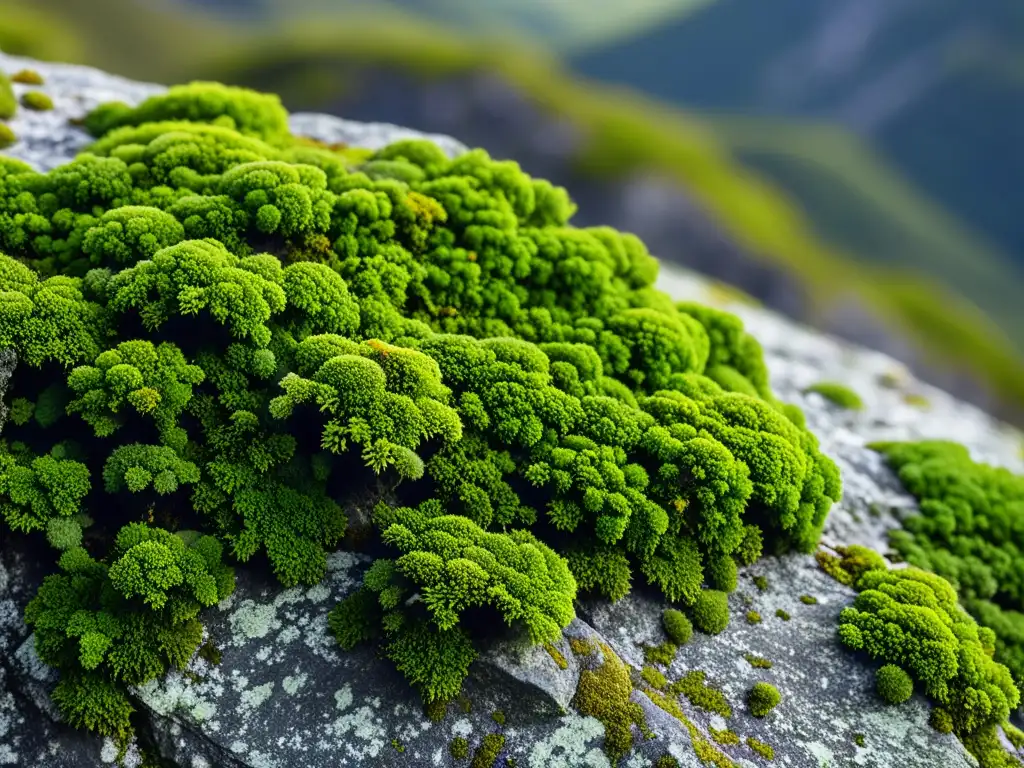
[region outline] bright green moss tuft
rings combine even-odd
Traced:
[[[758,624],[762,622],[762,618],[760,613],[753,610],[748,610],[745,617],[748,624]]]
[[[747,737],[746,744],[758,755],[768,761],[774,760],[774,750],[772,746],[753,737]]]
[[[693,607],[693,621],[696,628],[705,633],[711,635],[719,634],[728,626],[729,616],[729,609],[726,593],[714,590],[704,590],[700,594]]]
[[[17,110],[17,103],[11,83],[7,75],[0,71],[0,120],[6,120],[12,118],[15,114]]]
[[[783,609],[780,608],[776,610],[776,616],[784,621],[788,621],[792,618],[789,613]]]
[[[20,101],[25,108],[36,111],[48,111],[53,109],[54,105],[50,96],[40,91],[28,91],[22,94]]]
[[[854,741],[857,746],[863,748],[866,744],[866,736],[862,733],[854,733]]]
[[[692,705],[727,718],[732,716],[732,709],[724,694],[718,689],[707,684],[705,680],[706,676],[702,670],[691,670],[678,680],[669,686],[669,691],[674,695],[684,695]]]
[[[847,547],[837,547],[838,557],[822,550],[816,551],[815,556],[820,566],[830,575],[841,583],[852,586],[869,570],[886,570],[888,566],[882,556],[867,548],[859,545],[851,545]]]
[[[806,605],[814,605],[818,604],[818,599],[813,596],[804,594],[799,597],[799,598],[802,603]]]
[[[776,687],[766,682],[756,682],[748,693],[747,698],[747,704],[751,713],[756,717],[764,717],[776,707],[781,700],[781,695]]]
[[[719,730],[712,727],[708,729],[712,738],[717,743],[723,745],[737,745],[741,743],[741,739],[735,732],[728,729]]]
[[[876,689],[880,697],[888,704],[900,704],[908,700],[913,695],[913,680],[904,670],[893,664],[886,664],[878,669],[876,673]]]
[[[682,612],[675,609],[666,609],[662,615],[662,620],[663,626],[671,642],[677,646],[685,645],[691,639],[693,632],[693,627],[691,622]]]
[[[849,410],[860,410],[864,409],[864,403],[858,394],[848,387],[838,382],[819,382],[807,388],[805,392],[815,392],[821,395],[836,405]]]
[[[645,666],[641,673],[641,677],[647,684],[656,689],[661,690],[665,689],[668,685],[668,681],[663,673],[655,667],[651,666]]]
[[[8,147],[15,143],[17,139],[16,135],[12,129],[7,125],[3,123],[0,123],[0,149]]]
[[[656,664],[660,664],[667,667],[672,664],[678,651],[678,647],[674,642],[667,641],[657,646],[645,646],[643,650],[645,659],[648,663]]]

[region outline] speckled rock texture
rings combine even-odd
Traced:
[[[166,763],[185,767],[456,766],[448,747],[454,736],[468,739],[471,756],[486,734],[501,733],[505,742],[495,766],[562,768],[610,765],[602,750],[603,726],[570,706],[586,659],[573,654],[569,638],[605,642],[627,665],[643,667],[643,645],[663,642],[660,602],[638,590],[615,605],[584,601],[561,643],[530,648],[511,637],[486,650],[466,684],[463,699],[450,704],[442,721],[430,722],[403,679],[368,647],[342,653],[327,631],[327,611],[358,584],[367,560],[342,551],[330,558],[328,579],[316,587],[282,590],[271,578],[250,568],[239,569],[237,593],[205,615],[208,645],[220,654],[198,654],[186,670],[137,690],[142,738]],[[741,574],[740,588],[730,597],[731,626],[714,638],[697,634],[665,671],[671,681],[690,670],[704,670],[708,683],[724,692],[734,711],[728,721],[681,702],[684,713],[703,735],[728,727],[742,738],[755,737],[775,748],[774,766],[967,767],[975,763],[953,736],[941,736],[927,726],[928,704],[918,696],[902,707],[884,707],[873,693],[874,666],[842,648],[835,637],[836,616],[854,594],[822,573],[809,555],[767,558]],[[915,505],[878,455],[865,446],[870,440],[945,437],[964,442],[978,459],[1024,471],[1021,435],[940,391],[917,382],[893,359],[841,343],[722,293],[697,275],[674,270],[662,274],[661,287],[679,298],[694,298],[736,311],[763,345],[776,393],[804,408],[810,425],[844,473],[845,498],[831,513],[825,532],[825,544],[861,543],[886,552],[886,533]],[[97,766],[114,760],[114,745],[71,731],[58,722],[47,694],[55,680],[38,661],[20,614],[53,559],[20,536],[0,540],[0,765]],[[44,170],[69,161],[90,139],[68,122],[104,100],[135,102],[160,90],[85,68],[44,64],[0,54],[0,70],[35,68],[43,74],[57,109],[42,113],[21,110],[11,124],[20,140],[4,152]],[[687,726],[634,690],[655,739],[636,735],[636,749],[621,763],[629,768],[645,768],[667,752],[688,768],[699,766]],[[416,133],[390,125],[356,123],[322,115],[292,115],[293,131],[329,142],[376,147]],[[845,411],[804,389],[821,380],[841,381],[856,390],[865,402],[864,411]],[[759,679],[778,685],[783,701],[767,718],[752,718],[744,703],[746,691]],[[760,766],[767,763],[743,743],[719,748],[738,766]],[[0,352],[0,390],[11,374],[14,360]],[[465,150],[462,144],[447,137],[434,137],[451,155]],[[771,660],[771,669],[752,667],[745,653]],[[768,588],[758,589],[752,577],[765,576]],[[750,610],[760,613],[761,623],[747,623]],[[125,762],[137,765],[138,752],[131,750]],[[798,598],[806,593],[818,601],[808,606]]]

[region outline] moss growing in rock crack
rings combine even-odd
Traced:
[[[43,76],[35,70],[29,69],[22,69],[10,76],[10,81],[22,84],[39,86],[45,83]]]
[[[719,730],[712,727],[708,729],[712,738],[716,743],[727,746],[732,745],[737,745],[741,743],[740,737],[734,732],[728,729]]]
[[[732,709],[723,692],[706,683],[706,674],[701,670],[691,670],[678,680],[670,685],[668,690],[672,695],[684,695],[692,705],[706,711],[721,715],[726,718],[731,717]]]
[[[691,639],[693,632],[693,627],[691,622],[681,611],[674,609],[666,609],[662,615],[662,624],[671,642],[677,646],[685,645]]]
[[[98,141],[72,163],[41,174],[14,160],[0,159],[0,345],[16,350],[20,365],[9,396],[19,404],[0,451],[0,512],[4,526],[38,534],[72,550],[86,513],[96,521],[85,541],[99,563],[122,525],[173,509],[175,520],[217,538],[236,562],[264,558],[283,585],[318,584],[348,527],[346,501],[389,488],[363,524],[365,549],[378,555],[359,589],[331,612],[330,625],[343,648],[372,641],[431,705],[457,696],[482,637],[510,623],[536,643],[554,642],[571,620],[578,591],[619,598],[638,580],[700,616],[709,599],[703,583],[730,588],[735,566],[755,561],[763,549],[812,551],[840,488],[837,468],[821,451],[798,410],[775,400],[759,346],[733,315],[655,291],[657,264],[637,238],[608,229],[568,226],[575,207],[563,190],[476,150],[452,159],[427,141],[407,141],[361,156],[338,153],[288,135],[288,116],[276,97],[204,82],[172,88],[137,105],[103,104],[84,121]],[[62,659],[62,674],[75,675],[74,662]]]
[[[775,756],[773,747],[767,743],[759,740],[753,737],[747,737],[746,742],[747,746],[751,748],[754,752],[766,760],[773,761]]]
[[[750,711],[755,717],[765,717],[776,707],[781,700],[781,695],[776,687],[768,683],[761,681],[754,684],[748,693],[747,698],[747,704]]]
[[[805,594],[800,596],[799,599],[803,604],[808,605],[814,605],[818,604],[818,600],[815,596]]]
[[[769,660],[757,655],[751,653],[747,653],[743,656],[751,666],[755,668],[766,669],[770,669],[773,667],[773,663]]]
[[[560,669],[564,670],[568,669],[568,662],[564,656],[557,647],[550,643],[545,643],[544,648],[545,650]]]
[[[776,610],[775,615],[779,618],[784,621],[788,621],[791,619],[791,615],[783,609],[780,608]]]
[[[656,689],[661,690],[665,689],[668,685],[668,681],[663,673],[655,667],[649,665],[644,667],[641,673],[642,678],[647,684]]]
[[[675,699],[660,692],[648,689],[644,692],[653,703],[667,713],[674,717],[687,728],[695,754],[702,763],[714,766],[716,768],[734,768],[734,763],[723,753],[714,746],[685,714]]]
[[[693,607],[693,624],[703,633],[709,635],[716,635],[724,630],[729,624],[729,601],[725,593],[710,589],[705,589],[701,593]]]
[[[908,700],[913,695],[913,680],[901,667],[891,664],[885,664],[876,671],[876,689],[879,696],[888,704],[900,704]]]
[[[834,404],[849,410],[862,410],[865,406],[859,395],[847,386],[837,382],[819,382],[805,389],[806,392],[815,392],[821,395]]]
[[[54,105],[52,99],[46,93],[39,91],[28,91],[22,94],[20,101],[25,108],[36,111],[48,111],[53,109]]]
[[[633,743],[631,728],[633,724],[646,729],[646,719],[640,706],[629,699],[633,688],[628,668],[607,644],[601,642],[599,646],[603,658],[600,666],[595,669],[584,669],[581,673],[577,689],[571,704],[583,716],[592,716],[601,722],[605,727],[604,750],[613,764],[628,753]]]
[[[505,736],[500,734],[491,733],[485,735],[482,742],[474,752],[471,764],[471,768],[493,768],[505,743]]]
[[[759,612],[753,610],[749,610],[746,614],[746,621],[750,624],[758,624],[762,622],[762,618]]]
[[[588,656],[594,652],[596,646],[592,642],[586,639],[573,637],[569,639],[570,648],[573,654],[578,657]]]
[[[678,646],[672,642],[667,641],[655,646],[645,646],[643,650],[645,659],[649,664],[660,664],[667,667],[673,663],[678,651]]]
[[[469,743],[467,739],[461,736],[457,736],[452,738],[449,744],[449,752],[452,758],[456,760],[463,760],[468,758],[469,754]]]

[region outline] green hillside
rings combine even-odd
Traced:
[[[316,75],[321,98],[358,81],[366,69],[395,69],[435,79],[483,69],[495,72],[543,109],[577,126],[587,139],[574,163],[580,175],[613,179],[641,171],[654,172],[682,184],[731,237],[758,258],[797,277],[823,311],[840,296],[851,291],[912,339],[938,364],[976,371],[1005,402],[1024,408],[1024,361],[1003,333],[975,308],[925,277],[905,260],[883,265],[844,248],[819,225],[813,223],[776,184],[737,163],[727,146],[739,136],[723,132],[724,142],[714,135],[721,127],[629,91],[583,82],[567,74],[546,54],[391,16],[386,24],[374,17],[334,25],[323,22],[258,34],[242,26],[220,27],[152,1],[143,6],[126,0],[37,0],[36,8],[62,9],[60,18],[83,38],[82,61],[125,75],[169,82],[199,77],[256,85],[300,84],[307,88]],[[926,225],[905,226],[921,240]],[[283,89],[286,102],[296,94]]]

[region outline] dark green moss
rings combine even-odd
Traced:
[[[866,739],[864,733],[855,733],[853,738],[856,745],[861,748],[865,747],[866,743]]]
[[[816,597],[809,595],[803,595],[799,598],[802,603],[806,605],[814,605],[818,604],[818,600]]]
[[[678,646],[671,642],[666,641],[657,646],[644,646],[644,652],[645,660],[651,664],[660,664],[667,667],[673,662],[678,651]]]
[[[773,667],[773,663],[769,660],[757,655],[751,653],[747,653],[743,656],[751,666],[755,668],[766,669],[770,669]]]
[[[505,744],[505,737],[501,734],[490,733],[484,736],[482,743],[475,750],[471,764],[471,768],[492,768],[497,760],[499,755]]]
[[[789,613],[783,609],[780,608],[776,610],[775,615],[779,618],[784,621],[788,621],[792,618]]]
[[[768,579],[763,575],[756,575],[752,577],[753,582],[759,591],[764,592],[768,590],[769,586]]]
[[[749,610],[746,614],[746,619],[749,624],[758,624],[762,622],[762,618],[759,612],[753,610]]]
[[[449,744],[449,752],[454,760],[463,760],[469,757],[469,743],[467,739],[461,736],[457,736],[452,738]]]

